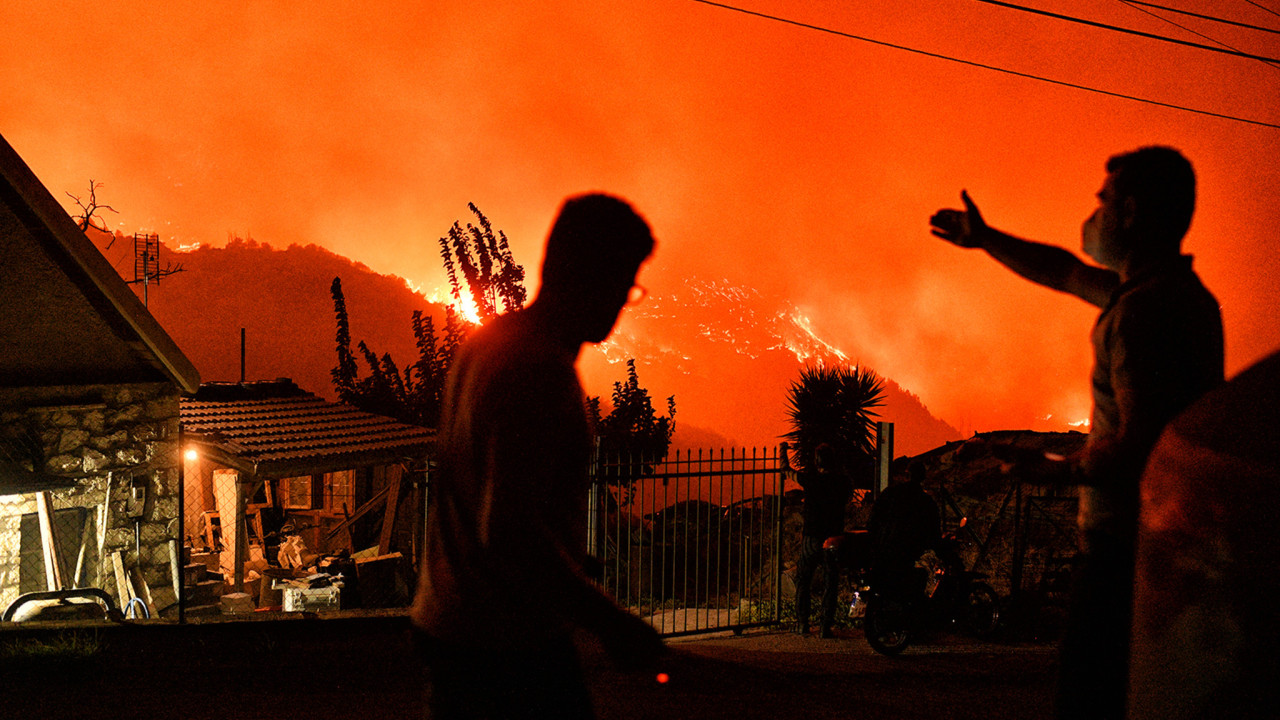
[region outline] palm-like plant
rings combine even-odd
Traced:
[[[797,470],[805,471],[816,447],[824,442],[833,446],[847,465],[859,459],[872,456],[875,448],[875,423],[879,415],[873,409],[883,404],[883,382],[871,369],[843,366],[810,366],[801,370],[799,379],[791,384],[788,412],[791,430],[783,436],[797,451],[795,466]]]

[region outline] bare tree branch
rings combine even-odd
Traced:
[[[108,205],[98,203],[96,196],[96,190],[104,185],[102,183],[96,183],[90,178],[89,183],[90,193],[87,205],[79,196],[65,193],[75,201],[83,213],[72,217],[77,220],[80,231],[87,233],[90,228],[106,233],[112,237],[106,248],[111,248],[115,238],[102,219],[96,216],[100,210],[107,210],[115,213],[119,213],[114,208]]]

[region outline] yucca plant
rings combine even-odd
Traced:
[[[875,424],[879,414],[873,410],[883,404],[883,382],[871,369],[845,366],[810,366],[802,369],[799,378],[790,385],[788,412],[791,430],[783,436],[797,452],[793,457],[793,466],[800,471],[807,470],[815,448],[822,443],[830,444],[846,464],[873,455],[875,447]]]

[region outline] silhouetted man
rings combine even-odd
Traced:
[[[803,510],[802,543],[796,571],[796,594],[797,634],[806,635],[810,632],[811,587],[817,567],[821,564],[823,568],[824,588],[821,612],[821,637],[831,639],[839,587],[839,567],[837,555],[833,552],[824,552],[824,542],[829,538],[841,536],[844,529],[845,511],[852,493],[850,478],[842,472],[834,448],[823,442],[814,449],[812,463],[796,476],[804,491]]]
[[[1191,222],[1195,201],[1195,176],[1190,164],[1178,151],[1163,147],[1148,147],[1110,158],[1097,207],[1082,228],[1084,252],[1103,267],[1086,264],[1064,249],[1018,239],[987,226],[973,201],[963,192],[964,210],[941,210],[932,217],[933,234],[963,248],[979,248],[1027,279],[1076,296],[1102,309],[1092,333],[1093,355],[1091,432],[1085,447],[1077,456],[1064,460],[1041,459],[1038,472],[1080,483],[1079,534],[1081,548],[1068,624],[1063,638],[1058,703],[1061,718],[1123,718],[1124,713],[1139,477],[1160,431],[1179,411],[1223,380],[1223,343],[1219,305],[1192,270],[1190,257],[1181,254],[1181,242]]]
[[[587,718],[594,714],[571,635],[574,626],[595,634],[615,659],[632,665],[652,662],[664,647],[652,627],[615,605],[584,573],[588,484],[589,431],[575,363],[582,344],[606,340],[634,288],[635,276],[655,245],[648,224],[623,201],[605,195],[585,195],[566,200],[548,236],[538,297],[528,308],[498,318],[476,331],[460,350],[449,373],[439,435],[439,473],[433,477],[422,572],[411,613],[430,671],[430,717]]]
[[[940,514],[936,503],[922,487],[926,474],[924,465],[918,461],[910,464],[906,478],[885,489],[875,501],[867,528],[871,539],[872,555],[872,583],[889,596],[901,599],[914,599],[923,589],[923,577],[915,571],[915,564],[927,550],[937,548],[940,537]]]

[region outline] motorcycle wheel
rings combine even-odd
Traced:
[[[976,582],[970,586],[964,610],[963,623],[967,632],[979,638],[988,638],[995,633],[999,625],[999,599],[995,590],[988,583]]]
[[[874,598],[868,604],[863,622],[865,636],[872,649],[881,654],[891,656],[899,654],[909,645],[912,635],[910,631],[911,617],[909,606],[901,602],[883,598]]]

